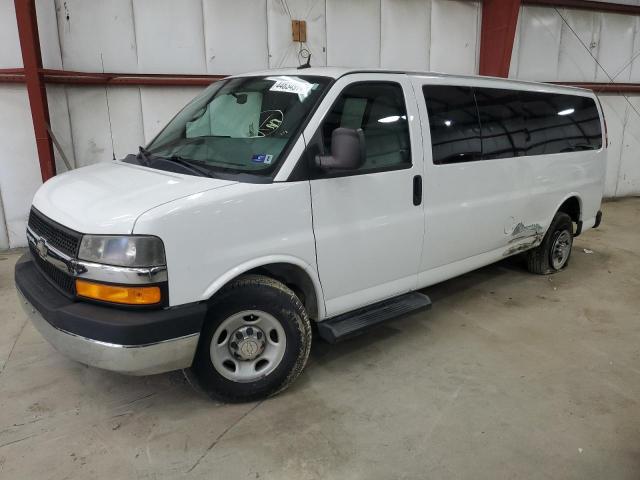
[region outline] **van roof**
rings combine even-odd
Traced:
[[[581,94],[592,93],[592,90],[571,86],[566,86],[548,83],[528,81],[496,77],[472,75],[459,75],[434,72],[428,72],[393,70],[378,68],[319,67],[318,67],[310,67],[305,69],[289,68],[267,70],[238,74],[233,76],[250,76],[267,75],[278,76],[282,75],[293,76],[307,75],[328,77],[336,79],[349,74],[360,73],[388,73],[405,74],[413,77],[446,79],[448,83],[455,79],[461,80],[468,85],[474,84],[506,88],[514,88],[528,90],[563,92],[569,94]]]

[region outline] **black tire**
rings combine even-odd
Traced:
[[[271,278],[260,275],[245,275],[234,281],[219,292],[211,302],[208,317],[205,322],[192,368],[201,386],[212,398],[226,402],[249,402],[277,394],[286,388],[302,373],[309,355],[311,344],[311,326],[306,310],[294,292],[283,284]],[[210,349],[214,334],[223,321],[233,315],[244,310],[259,310],[272,316],[280,323],[286,338],[286,345],[284,355],[275,369],[266,375],[254,381],[243,383],[231,380],[222,375],[215,368],[211,358]]]
[[[571,252],[573,237],[573,224],[571,218],[566,213],[558,212],[554,217],[545,235],[541,244],[537,247],[527,252],[527,266],[529,271],[533,273],[544,275],[555,273],[565,268],[569,263]],[[556,268],[553,264],[552,259],[552,250],[555,240],[564,232],[569,232],[569,252],[565,262],[560,268]]]

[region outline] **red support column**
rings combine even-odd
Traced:
[[[47,131],[47,126],[50,120],[45,86],[40,71],[42,63],[36,15],[34,0],[14,0],[19,36],[24,67],[24,76],[29,99],[41,172],[42,180],[45,181],[54,176],[56,171],[52,141]]]
[[[484,0],[482,7],[482,16],[479,73],[481,75],[504,77],[508,77],[514,39],[521,0]]]

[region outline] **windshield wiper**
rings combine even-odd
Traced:
[[[143,147],[139,145],[139,152],[136,156],[136,158],[143,161],[139,163],[149,167],[151,162],[149,158],[150,152]]]
[[[201,176],[212,178],[216,178],[209,169],[200,167],[199,165],[207,164],[204,162],[200,162],[193,160],[188,160],[176,155],[172,155],[171,157],[159,157],[165,160],[170,161],[179,164],[187,169],[199,174]]]

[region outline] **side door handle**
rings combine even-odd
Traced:
[[[422,204],[422,179],[421,175],[415,175],[413,178],[413,204],[416,206]]]

